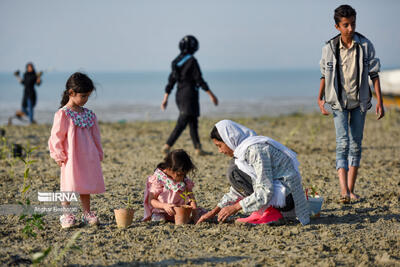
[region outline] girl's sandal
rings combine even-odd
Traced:
[[[350,202],[350,196],[346,196],[348,195],[344,196],[340,196],[339,202],[342,204],[349,204]]]

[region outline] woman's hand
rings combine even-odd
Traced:
[[[215,106],[219,105],[218,104],[218,100],[217,97],[213,94],[211,97],[211,99]]]
[[[165,93],[164,96],[163,100],[161,104],[161,109],[164,111],[166,108],[167,107],[169,94]]]
[[[166,211],[169,216],[174,216],[175,214],[175,212],[173,208],[177,206],[174,204],[164,203],[163,205],[163,209]]]
[[[202,222],[212,218],[217,214],[219,214],[217,213],[221,210],[218,206],[216,207],[212,210],[201,216],[199,220],[196,223],[196,225],[202,223]]]
[[[207,93],[209,96],[211,100],[214,104],[216,106],[217,106],[219,102],[218,101],[217,97],[213,94],[211,90],[208,90]]]
[[[192,218],[195,225],[200,218],[199,210],[197,209],[192,209]]]
[[[161,105],[161,109],[164,111],[166,109],[168,102],[168,100],[163,100],[162,104]]]
[[[220,212],[218,214],[218,222],[223,222],[230,216],[236,214],[239,210],[243,209],[238,201],[236,204],[222,208]]]

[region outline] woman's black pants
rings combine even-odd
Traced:
[[[189,124],[190,130],[190,134],[193,144],[196,149],[201,147],[201,146],[198,133],[198,117],[196,116],[188,115],[184,114],[180,114],[179,119],[178,117],[177,123],[166,143],[171,147],[172,147],[181,134],[188,124]]]

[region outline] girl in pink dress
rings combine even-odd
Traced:
[[[143,221],[174,221],[175,207],[185,204],[185,201],[181,196],[184,192],[189,193],[190,200],[189,204],[192,208],[192,219],[196,222],[199,217],[200,210],[197,207],[193,192],[194,183],[186,175],[196,169],[189,156],[184,150],[180,149],[178,150],[174,150],[168,153],[163,162],[159,163],[153,175],[148,177],[144,194],[144,216]]]
[[[60,108],[55,114],[50,137],[48,143],[51,156],[61,168],[60,190],[63,192],[74,192],[79,193],[83,211],[82,222],[92,225],[98,224],[98,220],[96,216],[90,209],[90,194],[97,194],[105,192],[105,188],[101,166],[103,155],[99,130],[96,115],[90,110],[83,107],[86,103],[90,95],[95,89],[92,80],[86,75],[78,72],[71,75],[66,84],[66,89],[63,94]],[[60,218],[62,228],[68,228],[76,224],[76,219],[74,215],[69,213],[64,213]],[[63,208],[68,208],[70,202],[62,202]]]

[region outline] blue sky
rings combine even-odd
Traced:
[[[171,60],[178,54],[178,42],[186,34],[194,34],[200,40],[200,50],[196,55],[203,69],[213,70],[294,69],[317,69],[323,43],[338,33],[334,27],[333,10],[341,4],[348,3],[357,10],[357,30],[367,36],[373,43],[384,68],[400,67],[400,15],[400,1],[377,1],[371,0],[345,1],[232,1],[221,0],[185,1],[124,1],[82,0],[58,1],[0,0],[0,72],[7,72],[23,68],[27,61],[33,61],[38,69],[49,69],[59,71],[164,71],[169,69]]]

